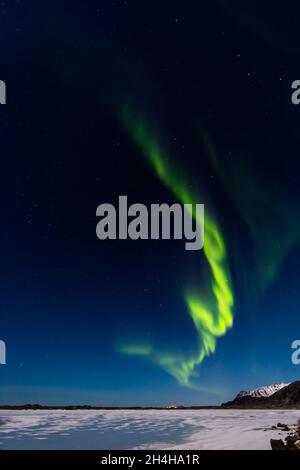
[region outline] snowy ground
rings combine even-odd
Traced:
[[[0,411],[0,449],[128,449],[132,448],[149,449],[270,449],[270,438],[284,438],[288,433],[270,429],[279,422],[290,425],[295,425],[300,417],[300,411],[230,410],[148,410],[142,411],[108,410],[106,411]]]

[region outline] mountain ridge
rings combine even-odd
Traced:
[[[222,404],[221,407],[224,408],[241,408],[239,409],[256,408],[268,409],[273,408],[279,409],[290,408],[300,408],[300,381],[296,381],[282,387],[277,391],[268,396],[262,396],[262,397],[247,395],[242,395],[238,394],[234,400],[230,401]]]
[[[289,383],[275,383],[275,384],[264,386],[259,387],[253,390],[247,391],[240,391],[236,397],[237,398],[244,397],[242,396],[246,396],[259,397],[257,398],[264,397],[268,397],[272,395],[281,389],[291,384]]]

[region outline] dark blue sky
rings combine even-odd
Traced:
[[[0,78],[7,83],[7,105],[0,107],[0,134],[2,154],[0,325],[0,338],[7,343],[7,365],[0,368],[0,403],[84,403],[107,405],[211,404],[227,400],[240,390],[276,382],[289,382],[299,378],[299,368],[291,364],[291,342],[300,337],[299,300],[299,142],[298,131],[300,111],[290,101],[291,82],[299,77],[299,33],[291,20],[296,14],[272,1],[272,10],[260,6],[259,1],[245,2],[242,8],[237,1],[195,2],[81,1],[15,1],[3,2],[0,18]],[[159,180],[121,124],[114,106],[121,100],[137,104],[142,115],[152,124],[157,136],[168,149],[173,163],[184,169],[189,187],[198,188],[209,211],[212,207],[225,238],[235,300],[233,329],[218,340],[216,353],[204,361],[194,382],[200,390],[184,387],[162,369],[145,358],[119,354],[117,345],[124,340],[154,343],[160,350],[189,355],[196,351],[198,339],[186,309],[182,293],[186,285],[201,285],[203,254],[186,252],[182,241],[99,241],[96,237],[96,207],[103,202],[117,203],[118,195],[126,194],[132,203],[176,203],[174,195]],[[211,138],[216,152],[213,160],[199,135],[199,129]]]

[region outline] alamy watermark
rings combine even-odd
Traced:
[[[2,340],[0,340],[0,365],[5,365],[6,363],[6,345],[4,341]],[[0,104],[6,104],[6,85],[4,81],[2,80],[0,80]]]
[[[292,83],[291,87],[293,91],[291,96],[291,100],[294,105],[299,105],[300,103],[300,80],[294,80]]]
[[[127,196],[119,196],[119,204],[117,210],[113,204],[105,203],[101,204],[97,207],[96,216],[101,218],[96,227],[96,234],[99,240],[129,239],[136,240],[140,239],[145,240],[171,239],[172,238],[177,240],[182,239],[186,239],[185,250],[199,250],[203,248],[204,240],[204,204],[183,204],[175,203],[171,205],[165,203],[161,204],[151,204],[150,211],[145,204],[136,203],[128,206]]]
[[[0,104],[6,104],[6,85],[4,81],[2,80],[0,80]]]
[[[292,343],[291,347],[294,351],[292,354],[291,359],[293,364],[296,365],[300,365],[300,340],[296,340]]]
[[[0,340],[0,365],[5,365],[6,363],[6,345],[4,341]]]

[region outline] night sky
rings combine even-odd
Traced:
[[[80,0],[65,1],[3,0],[0,6],[0,79],[7,83],[7,104],[0,107],[1,176],[1,228],[0,337],[7,344],[7,364],[0,367],[0,404],[18,403],[124,405],[212,404],[228,400],[240,390],[278,382],[288,382],[299,379],[300,368],[291,363],[291,343],[300,337],[299,297],[300,229],[299,217],[300,195],[300,108],[291,103],[291,83],[300,78],[299,2],[221,0],[217,1],[138,1]],[[186,252],[183,240],[98,240],[96,236],[96,206],[106,202],[117,205],[119,195],[127,195],[130,203],[183,203],[180,193],[193,202],[206,204],[208,243],[210,223],[223,243],[221,303],[228,301],[228,325],[208,334],[203,321],[196,329],[189,310],[191,297],[205,304],[216,324],[220,316],[214,291],[216,280],[208,263],[215,250]],[[216,347],[198,361],[206,339]]]

